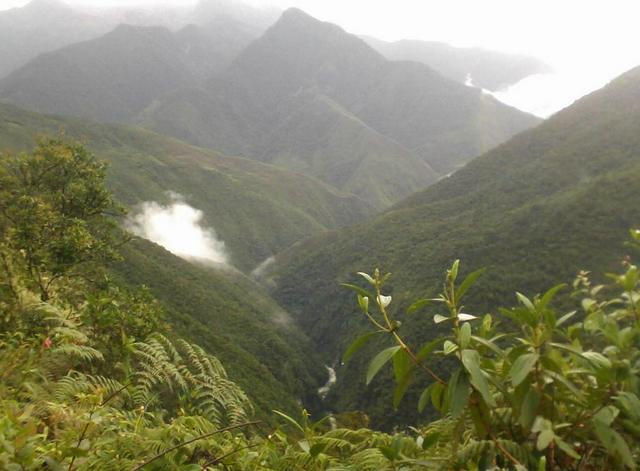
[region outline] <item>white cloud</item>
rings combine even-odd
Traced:
[[[138,211],[129,217],[125,225],[127,229],[139,236],[157,243],[176,255],[186,259],[217,264],[227,264],[229,260],[224,242],[218,239],[213,228],[202,226],[203,212],[185,203],[179,195],[171,194],[173,201],[167,205],[163,205],[156,202],[146,202],[141,204]]]

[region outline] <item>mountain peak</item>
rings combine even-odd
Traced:
[[[296,7],[291,7],[287,9],[282,13],[282,18],[290,20],[291,19],[301,19],[307,21],[320,22],[316,19],[302,10]]]

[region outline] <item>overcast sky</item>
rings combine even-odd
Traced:
[[[337,23],[351,32],[371,35],[390,40],[406,38],[442,41],[465,46],[480,46],[493,49],[531,54],[543,59],[557,70],[557,74],[545,77],[533,77],[499,97],[518,106],[543,115],[569,103],[578,96],[601,86],[609,80],[632,67],[640,64],[640,44],[638,28],[640,20],[640,0],[248,0],[247,3],[261,5],[296,6],[321,19]],[[121,5],[153,5],[161,3],[193,5],[196,0],[67,0],[67,3],[87,3],[104,6]],[[0,9],[29,3],[25,0],[0,0]]]

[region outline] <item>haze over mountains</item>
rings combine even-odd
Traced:
[[[290,9],[261,37],[253,42],[225,69],[233,55],[251,40],[250,29],[232,20],[221,19],[205,26],[190,25],[174,34],[161,27],[120,26],[102,37],[66,47],[38,57],[0,82],[0,98],[35,111],[84,117],[104,121],[129,121],[201,146],[241,155],[314,176],[340,189],[367,198],[376,207],[383,208],[463,165],[467,160],[537,122],[535,118],[508,107],[476,90],[448,80],[421,63],[389,62],[362,41],[334,25],[317,21],[299,10]]]
[[[371,37],[363,37],[364,40],[388,59],[398,61],[412,61],[424,63],[436,70],[446,77],[492,91],[498,91],[518,82],[531,75],[551,72],[552,68],[540,60],[529,56],[503,53],[477,48],[454,47],[448,44],[434,41],[404,40],[392,42],[384,41]]]
[[[58,134],[83,142],[96,157],[109,162],[108,186],[136,217],[145,208],[174,204],[177,197],[203,217],[196,222],[215,233],[225,251],[218,264],[176,255],[151,242],[136,238],[122,250],[123,260],[108,268],[121,287],[147,286],[165,307],[175,332],[222,358],[233,379],[250,392],[261,414],[280,408],[294,414],[301,403],[314,412],[364,410],[378,427],[406,426],[420,421],[410,399],[406,408],[391,412],[388,375],[363,390],[366,354],[344,366],[338,363],[346,347],[362,330],[352,294],[338,286],[375,267],[394,273],[391,293],[400,312],[413,300],[438,292],[442,273],[454,258],[462,258],[464,272],[487,266],[487,273],[468,300],[476,309],[489,311],[508,302],[514,289],[538,292],[558,281],[568,281],[579,269],[614,269],[626,234],[640,219],[640,69],[635,69],[545,121],[501,102],[489,93],[550,69],[543,61],[529,56],[422,41],[387,42],[351,34],[338,25],[316,19],[300,9],[257,8],[230,0],[202,0],[195,6],[151,13],[128,9],[103,11],[72,8],[56,0],[36,0],[24,7],[0,12],[0,155],[28,151],[40,136]],[[408,317],[401,330],[412,340],[423,341],[436,335],[431,317]],[[324,364],[335,367],[338,381],[323,404],[315,392],[325,381]]]

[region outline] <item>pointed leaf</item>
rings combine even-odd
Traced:
[[[488,406],[493,407],[497,407],[494,399],[490,392],[488,383],[480,367],[480,358],[478,352],[474,350],[465,349],[467,350],[462,350],[461,355],[462,362],[465,368],[469,372],[471,379],[471,383],[474,387],[482,396]]]
[[[304,430],[302,426],[295,420],[286,414],[282,412],[276,410],[272,410],[272,411],[286,420],[293,425],[303,433],[304,433]]]
[[[540,356],[536,353],[528,353],[519,356],[514,362],[510,370],[510,374],[513,386],[517,386],[524,381],[536,364]]]
[[[374,299],[373,295],[366,290],[356,285],[345,283],[341,283],[341,286],[345,287],[359,294],[364,297],[368,297],[370,299]]]
[[[549,289],[542,297],[538,304],[541,309],[544,309],[554,298],[559,291],[567,286],[567,285],[563,283],[555,286]]]
[[[373,379],[377,374],[382,367],[390,360],[401,347],[399,346],[395,346],[386,349],[380,352],[375,356],[371,362],[367,371],[366,378],[366,384],[368,385]]]
[[[462,299],[462,298],[468,290],[483,273],[486,270],[483,268],[475,271],[469,274],[460,285],[456,292],[456,296],[458,300]]]
[[[342,360],[345,363],[358,351],[369,341],[375,336],[385,331],[373,331],[375,332],[370,332],[363,335],[359,337],[349,346],[347,350],[344,354]]]

